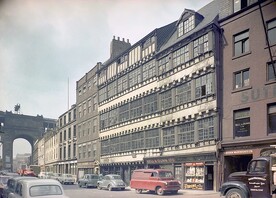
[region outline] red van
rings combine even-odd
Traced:
[[[136,190],[136,193],[142,193],[143,190],[151,191],[154,192],[159,195],[162,195],[168,192],[173,194],[177,194],[178,190],[179,190],[181,185],[180,181],[174,179],[172,172],[170,170],[162,169],[138,169],[133,171],[130,183],[130,187]]]

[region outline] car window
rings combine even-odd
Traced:
[[[159,177],[168,178],[174,177],[173,176],[172,172],[166,171],[168,172],[161,171],[163,172],[159,172]]]
[[[30,197],[31,196],[37,196],[54,195],[62,195],[62,191],[60,187],[61,186],[55,185],[39,185],[35,186],[32,186],[29,190]]]
[[[118,180],[122,179],[121,178],[119,175],[115,175],[114,174],[113,179]]]
[[[110,180],[111,179],[107,176],[103,176],[105,177],[102,179],[106,180]]]
[[[99,177],[95,175],[93,175],[92,174],[91,179],[99,179]]]

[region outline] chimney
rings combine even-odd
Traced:
[[[119,36],[118,38],[117,36],[117,41],[114,35],[113,37],[113,40],[111,41],[110,48],[110,58],[116,57],[117,56],[129,48],[132,45],[129,43],[129,39],[128,38],[126,43],[125,41],[125,37],[124,39],[123,37],[121,41]]]

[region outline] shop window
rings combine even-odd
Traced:
[[[234,56],[239,56],[248,52],[249,52],[249,30],[247,30],[234,36]]]
[[[247,109],[238,110],[234,111],[234,133],[235,137],[239,137],[250,136],[250,110],[249,108]]]
[[[249,69],[245,69],[247,70],[240,71],[235,73],[234,76],[234,80],[235,78],[234,83],[235,83],[234,85],[234,89],[240,89],[238,88],[248,87],[249,85]]]
[[[269,133],[276,133],[276,103],[272,103],[274,104],[269,104],[268,107],[268,127]]]
[[[275,81],[276,79],[276,61],[272,62],[267,64],[267,80],[270,81]]]
[[[269,43],[270,45],[275,44],[276,44],[276,19],[274,19],[270,21],[267,23],[267,28]]]

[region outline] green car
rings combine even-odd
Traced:
[[[85,188],[93,187],[97,187],[97,183],[99,179],[99,175],[95,174],[85,174],[80,180],[79,178],[78,185],[80,187],[87,187]]]

